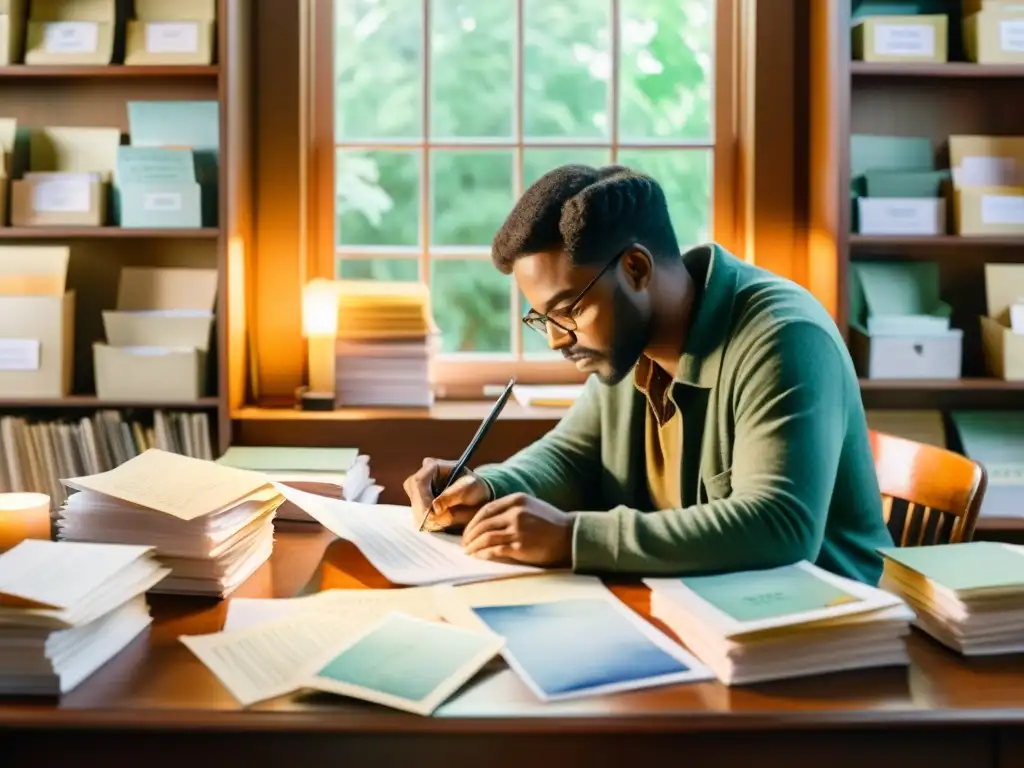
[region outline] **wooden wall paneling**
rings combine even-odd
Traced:
[[[219,96],[221,104],[221,144],[222,148],[220,198],[221,224],[218,265],[220,270],[218,340],[219,379],[218,394],[220,398],[218,425],[219,448],[221,453],[231,444],[231,413],[246,401],[249,376],[249,316],[251,305],[247,298],[249,277],[254,267],[253,130],[254,118],[253,103],[252,52],[255,42],[252,3],[233,0],[220,0],[219,49],[222,53],[219,81]]]

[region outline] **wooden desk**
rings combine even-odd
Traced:
[[[511,672],[498,665],[428,719],[348,700],[294,696],[241,710],[213,676],[177,640],[177,636],[220,630],[228,604],[206,600],[153,596],[154,626],[63,701],[0,700],[0,766],[43,768],[66,765],[202,766],[336,766],[451,767],[481,764],[487,768],[557,766],[612,767],[654,765],[743,767],[747,766],[968,767],[1024,765],[1024,657],[966,662],[918,634],[910,639],[912,667],[842,674],[730,689],[716,683],[679,686],[558,704],[539,704]],[[274,556],[237,594],[246,597],[286,597],[317,589],[389,586],[349,544],[318,531],[305,533],[278,532]],[[612,587],[629,606],[646,615],[648,608],[646,590],[636,584]]]

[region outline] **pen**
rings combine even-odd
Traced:
[[[480,442],[500,415],[510,396],[516,379],[512,377],[506,387],[480,426],[459,460],[452,469],[442,487],[438,488],[434,481],[431,481],[431,491],[435,498],[444,492],[462,474]],[[422,531],[426,521],[430,516],[430,510],[428,507],[417,530]]]

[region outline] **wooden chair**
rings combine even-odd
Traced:
[[[898,546],[912,546],[968,542],[972,539],[987,483],[986,471],[980,464],[951,451],[870,430],[870,440],[883,503],[883,513],[890,532]]]

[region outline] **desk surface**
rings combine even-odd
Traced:
[[[222,627],[228,603],[168,596],[151,597],[154,624],[149,631],[63,700],[0,700],[0,728],[34,729],[99,728],[233,732],[245,730],[294,732],[431,733],[587,732],[654,733],[833,729],[952,724],[992,726],[1024,723],[1024,656],[966,661],[916,633],[910,638],[911,667],[847,673],[731,689],[717,683],[683,685],[556,704],[540,704],[509,670],[498,665],[440,709],[435,719],[421,718],[358,702],[300,696],[282,698],[242,711],[212,674],[176,639],[181,635],[214,632]],[[334,588],[377,588],[389,586],[350,544],[318,530],[307,532],[278,532],[273,558],[236,594],[240,597],[289,597],[307,591]],[[637,612],[648,615],[647,590],[638,585],[616,585],[614,592]]]

